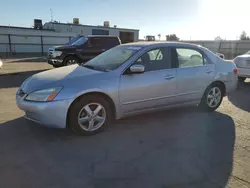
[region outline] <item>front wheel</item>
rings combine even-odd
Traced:
[[[222,101],[224,94],[222,87],[219,85],[214,84],[214,85],[209,86],[206,90],[202,98],[200,105],[201,108],[207,111],[215,111],[220,105]]]
[[[110,108],[110,104],[105,100],[102,97],[93,95],[93,96],[89,95],[91,96],[86,96],[79,99],[78,101],[74,102],[70,109],[69,116],[69,125],[71,129],[75,132],[86,135],[91,135],[99,132],[103,130],[111,123],[112,117],[112,111]]]

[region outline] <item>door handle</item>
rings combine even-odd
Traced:
[[[168,75],[164,77],[166,80],[171,80],[175,78],[175,76],[169,75]]]

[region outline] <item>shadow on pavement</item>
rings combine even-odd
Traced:
[[[234,105],[239,108],[245,111],[250,112],[250,95],[249,97],[250,91],[250,84],[249,82],[245,82],[243,83],[239,83],[238,89],[233,93],[228,96],[229,101]]]
[[[8,88],[19,87],[25,79],[37,73],[48,70],[50,69],[45,69],[43,70],[39,70],[31,71],[21,72],[6,74],[0,74],[0,89],[3,88]]]
[[[185,108],[160,112],[156,113],[133,117],[118,121],[104,132],[90,137],[76,136],[69,131],[45,128],[21,118],[4,123],[0,125],[0,187],[58,187],[63,188],[74,187],[97,188],[138,187],[148,188],[157,187],[161,188],[172,187],[198,188],[203,187],[226,187],[229,178],[232,170],[234,146],[235,142],[235,125],[231,117],[219,112],[209,113],[200,112],[196,109]]]

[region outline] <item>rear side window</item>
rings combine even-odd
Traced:
[[[194,49],[182,48],[176,48],[177,59],[178,61],[179,68],[190,67],[203,66],[204,64],[204,59],[202,54],[198,51]]]
[[[98,37],[92,37],[90,41],[91,45],[95,47],[108,48],[114,47],[120,44],[119,40],[117,39],[119,38],[111,37],[102,37],[96,38]]]
[[[91,39],[90,37],[89,43],[94,47],[98,47],[102,45],[102,43],[101,38],[92,37]]]

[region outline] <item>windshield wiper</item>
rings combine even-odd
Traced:
[[[109,72],[110,70],[105,68],[92,66],[92,65],[81,64],[81,66],[94,70],[106,72]]]
[[[94,70],[96,70],[96,68],[95,67],[90,65],[82,64],[81,66]]]

